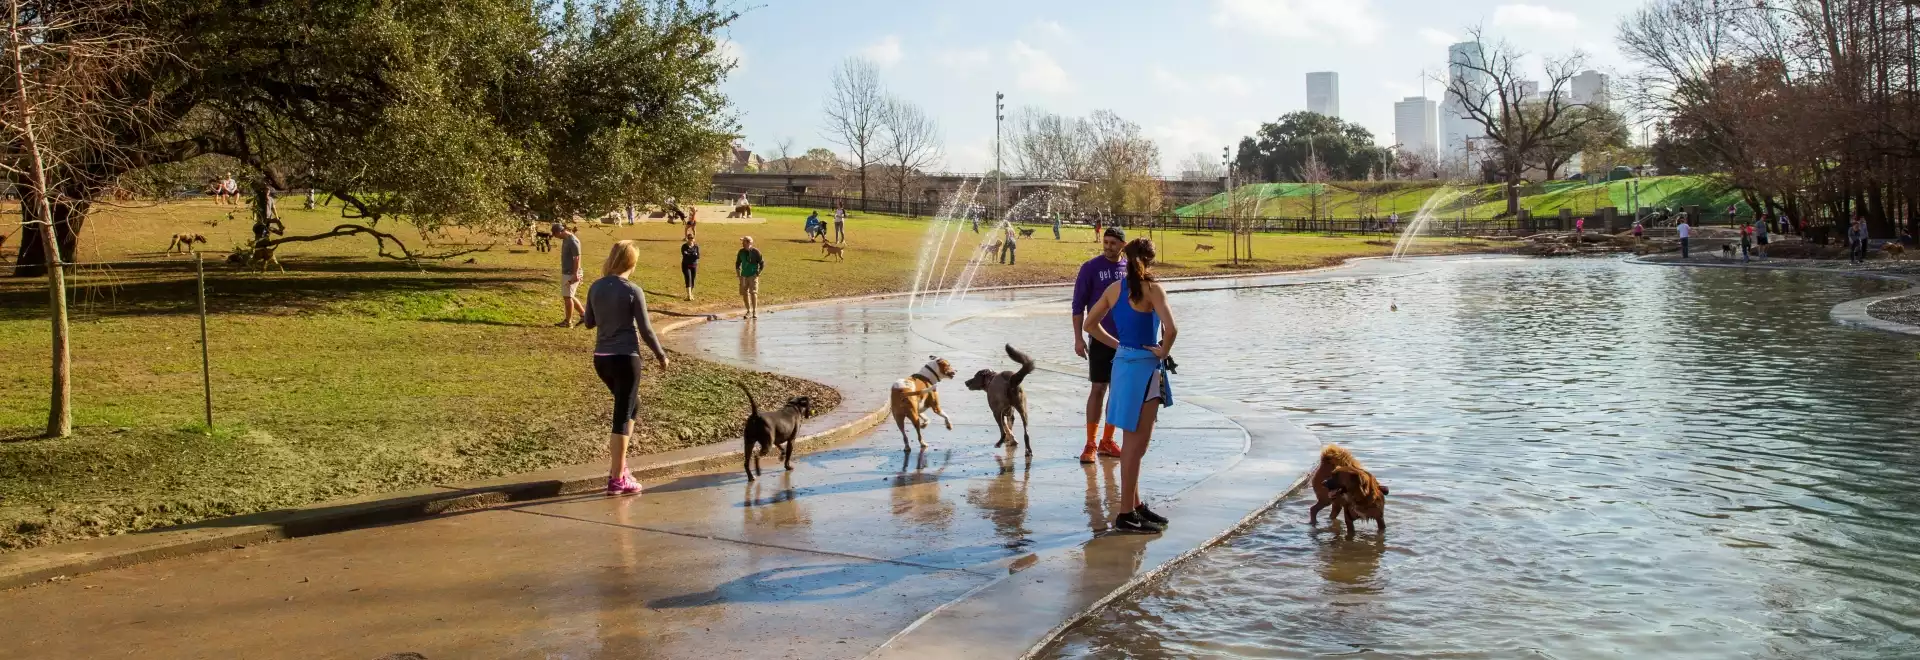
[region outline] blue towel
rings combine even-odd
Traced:
[[[1160,359],[1148,350],[1123,346],[1117,350],[1114,360],[1106,412],[1106,422],[1125,431],[1136,431],[1141,410],[1148,397],[1147,388],[1151,386],[1158,373],[1161,390],[1160,394],[1162,406],[1170,406],[1174,404],[1170,382],[1163,371]]]

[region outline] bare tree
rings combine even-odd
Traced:
[[[847,150],[858,173],[860,192],[863,199],[867,196],[867,168],[880,158],[883,128],[881,116],[888,103],[888,96],[880,81],[878,67],[869,60],[855,57],[846,59],[833,75],[830,92],[826,102],[827,125],[826,138]]]
[[[1084,175],[1090,184],[1080,189],[1086,207],[1112,213],[1145,212],[1154,210],[1160,203],[1159,187],[1153,176],[1160,166],[1158,146],[1144,135],[1140,126],[1110,111],[1103,110],[1092,113],[1083,123],[1084,139],[1088,147],[1087,169]]]
[[[1007,142],[1012,148],[1014,169],[1024,177],[1080,180],[1085,176],[1089,166],[1092,135],[1084,120],[1051,113],[1029,106],[1015,113],[1012,119]]]
[[[879,115],[882,129],[880,141],[880,161],[885,165],[895,201],[907,202],[911,183],[939,161],[942,152],[940,132],[937,123],[915,104],[895,98],[886,100]]]
[[[794,174],[795,164],[793,150],[795,140],[791,137],[783,137],[776,141],[773,156],[768,165],[784,174],[790,175]]]
[[[71,168],[60,167],[67,158],[81,154],[89,158],[126,158],[105,134],[115,127],[138,126],[148,111],[112,82],[122,73],[141,67],[157,46],[151,39],[122,28],[116,17],[129,6],[116,0],[87,0],[52,2],[5,0],[9,19],[6,31],[5,112],[0,114],[0,127],[6,134],[0,165],[21,191],[22,223],[42,225],[37,232],[45,252],[52,331],[52,373],[47,437],[65,437],[71,433],[71,368],[64,260],[76,255],[61,253],[56,240],[56,207],[76,201],[60,197],[70,188],[61,176],[76,176]]]
[[[1491,156],[1496,158],[1506,187],[1507,215],[1517,215],[1519,208],[1519,186],[1529,154],[1534,154],[1550,142],[1567,140],[1594,119],[1590,113],[1574,111],[1587,106],[1569,100],[1570,81],[1586,64],[1582,54],[1542,58],[1544,79],[1532,95],[1533,86],[1521,84],[1530,78],[1522,72],[1521,61],[1526,55],[1505,42],[1486,43],[1479,27],[1468,30],[1470,41],[1481,44],[1481,59],[1463,58],[1452,63],[1453,68],[1468,74],[1438,81],[1447,86],[1448,99],[1458,101],[1458,113],[1482,127]]]
[[[1205,152],[1195,152],[1182,161],[1178,168],[1177,176],[1187,179],[1202,180],[1218,180],[1225,176],[1225,166],[1215,155]]]
[[[1392,173],[1394,177],[1404,179],[1424,179],[1437,177],[1441,168],[1437,158],[1430,151],[1418,150],[1397,149],[1394,156]]]

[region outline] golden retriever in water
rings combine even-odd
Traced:
[[[1329,522],[1337,525],[1337,519],[1344,511],[1348,536],[1353,535],[1355,518],[1377,520],[1379,532],[1385,531],[1384,504],[1388,489],[1382,485],[1344,448],[1329,443],[1322,451],[1320,464],[1311,478],[1311,483],[1316,499],[1310,510],[1310,524],[1316,524],[1319,511],[1331,505]]]
[[[928,447],[920,431],[928,424],[920,411],[930,410],[942,417],[948,430],[953,428],[950,420],[940,408],[938,399],[937,386],[940,381],[954,378],[956,373],[949,361],[930,355],[930,361],[917,372],[894,383],[890,389],[890,412],[902,434],[903,444],[907,452],[913,449],[908,442],[905,429],[907,419],[913,422],[915,437],[923,449]]]

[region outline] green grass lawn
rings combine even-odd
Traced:
[[[1395,213],[1406,215],[1417,213],[1442,186],[1413,182],[1356,182],[1324,184],[1276,183],[1246,184],[1235,191],[1236,199],[1256,198],[1263,217],[1307,217],[1314,192],[1325,191],[1320,201],[1322,217],[1353,218],[1369,215],[1383,217]],[[1629,180],[1595,183],[1548,181],[1523,188],[1521,206],[1538,216],[1556,215],[1564,207],[1576,213],[1589,213],[1601,207],[1627,208],[1631,200]],[[1674,206],[1700,205],[1707,214],[1719,214],[1730,204],[1740,201],[1737,193],[1707,177],[1692,175],[1640,177],[1640,203],[1644,206]],[[1500,184],[1457,187],[1463,197],[1441,206],[1446,217],[1493,218],[1505,211],[1504,190]],[[1228,206],[1224,193],[1179,209],[1175,212],[1185,216],[1222,214]]]
[[[232,208],[200,200],[98,210],[82,238],[81,261],[130,263],[81,267],[72,279],[75,434],[59,441],[36,438],[44,424],[49,343],[43,279],[0,278],[0,407],[0,549],[13,549],[446,482],[513,474],[599,460],[610,412],[606,392],[588,367],[589,332],[551,327],[559,319],[557,252],[541,253],[500,238],[454,233],[432,239],[438,249],[491,246],[484,252],[421,267],[375,257],[371,238],[346,238],[285,246],[278,254],[288,273],[248,274],[218,264],[227,249],[247,241],[249,222]],[[803,209],[762,209],[757,224],[701,223],[699,236],[707,252],[698,300],[681,300],[677,250],[681,228],[657,223],[618,227],[590,224],[581,228],[590,277],[613,240],[636,239],[644,246],[639,279],[659,320],[736,308],[731,258],[741,236],[754,235],[770,263],[760,285],[764,304],[899,291],[910,282],[928,226],[926,220],[852,214],[845,262],[828,260],[802,234]],[[645,378],[637,454],[736,438],[746,403],[733,382],[748,382],[764,402],[802,393],[833,404],[839,397],[817,384],[677,356],[673,370]],[[1163,274],[1173,276],[1313,267],[1389,250],[1377,236],[1264,235],[1255,238],[1255,262],[1231,265],[1225,236],[1162,233]],[[1076,227],[1055,242],[1047,228],[1019,244],[1020,265],[983,267],[975,286],[1065,281],[1096,249],[1090,228]],[[160,255],[174,232],[207,234],[209,327],[217,426],[210,435],[202,426],[199,336],[190,257]],[[337,208],[303,212],[294,198],[280,206],[290,234],[319,232],[341,222]],[[1423,250],[1462,250],[1471,244],[1423,241]],[[410,230],[384,226],[423,249],[427,239]],[[1196,243],[1219,246],[1212,253],[1195,253]]]

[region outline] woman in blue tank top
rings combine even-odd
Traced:
[[[1128,272],[1125,279],[1108,286],[1086,316],[1082,329],[1101,343],[1116,349],[1106,411],[1108,423],[1123,430],[1121,511],[1112,524],[1117,532],[1158,533],[1164,530],[1168,520],[1151,511],[1138,494],[1139,473],[1159,407],[1173,404],[1171,389],[1163,366],[1178,332],[1164,292],[1150,271],[1156,251],[1148,239],[1136,239],[1124,246]],[[1100,323],[1112,313],[1118,335],[1106,332]]]

